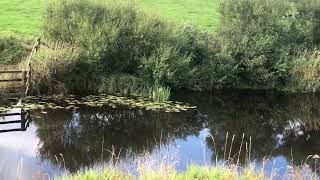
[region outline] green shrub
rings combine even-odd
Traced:
[[[166,22],[162,20],[157,16],[137,11],[132,3],[125,1],[120,2],[116,1],[108,0],[100,2],[91,0],[53,0],[48,6],[45,17],[45,21],[43,28],[44,35],[52,40],[71,44],[82,49],[84,62],[96,66],[92,69],[92,73],[100,78],[100,84],[92,88],[102,93],[119,93],[131,95],[142,94],[148,94],[148,90],[154,83],[165,84],[169,84],[175,86],[182,86],[185,81],[180,78],[185,77],[181,73],[188,74],[189,62],[188,53],[180,52],[179,45],[175,42],[179,42],[176,29]],[[162,72],[162,65],[169,67],[166,72]],[[155,65],[159,65],[155,71],[149,65]],[[82,70],[79,65],[79,74],[86,70]],[[156,56],[163,55],[163,59]],[[156,74],[151,74],[156,71]]]
[[[81,50],[67,44],[57,43],[49,46],[52,48],[43,49],[34,56],[32,60],[32,77],[31,86],[34,93],[44,93],[48,94],[61,93],[73,93],[94,92],[96,84],[100,81],[95,76],[91,75],[90,68],[91,65],[83,60],[83,56]]]
[[[21,40],[15,37],[11,36],[4,35],[0,35],[0,65],[16,64],[20,62],[27,54],[27,50],[23,45],[23,40]]]
[[[189,68],[184,70],[188,73],[182,73],[180,72],[176,74],[184,75],[183,81],[179,80],[180,84],[182,81],[181,87],[199,91],[233,87],[234,87],[238,80],[237,75],[237,65],[233,59],[223,53],[221,46],[218,41],[212,33],[208,31],[201,29],[191,25],[184,25],[181,27],[179,27],[176,33],[179,38],[177,38],[178,42],[177,42],[179,49],[178,49],[180,53],[188,55],[189,62]]]
[[[319,51],[315,51],[313,52],[305,52],[300,55],[293,60],[293,64],[292,68],[290,72],[290,79],[289,84],[288,86],[289,90],[302,91],[312,92],[316,92],[320,90],[320,53]]]
[[[314,48],[319,42],[316,37],[319,35],[319,18],[318,13],[320,5],[320,1],[308,0],[304,1],[288,0],[272,0],[268,1],[262,0],[227,0],[222,2],[220,10],[222,19],[221,24],[221,28],[218,36],[223,49],[235,60],[239,63],[239,73],[240,83],[250,87],[281,88],[287,83],[291,59],[299,52],[307,48]]]
[[[200,64],[204,61],[206,60],[213,59],[218,52],[220,51],[220,47],[213,34],[207,30],[204,30],[193,25],[188,24],[184,24],[186,25],[178,26],[176,33],[177,39],[176,37],[177,42],[174,43],[179,47],[179,51],[183,54],[189,54],[191,59],[191,66],[196,66]]]
[[[178,52],[179,50],[171,46],[164,45],[160,45],[158,49],[156,49],[149,57],[144,57],[141,61],[141,65],[140,67],[142,76],[152,82],[159,84],[169,84],[175,87],[182,87],[187,80],[187,78],[189,67],[189,63],[191,58]]]
[[[56,0],[48,5],[45,17],[45,22],[43,28],[45,36],[53,39],[73,44],[85,50],[88,56],[88,60],[96,63],[100,65],[104,72],[113,73],[130,73],[134,72],[138,65],[140,58],[151,53],[156,46],[161,42],[171,38],[167,36],[168,27],[167,23],[159,19],[155,16],[147,15],[136,10],[132,2],[126,1],[115,1],[109,0],[100,2],[91,0]]]
[[[304,61],[311,64],[316,62],[303,60],[307,58],[315,59],[312,56],[304,57],[300,54],[305,51],[310,52],[318,48],[320,41],[320,1],[308,0],[304,2],[296,0],[226,0],[221,2],[221,25],[219,30],[214,34],[191,25],[178,26],[167,22],[156,15],[142,12],[136,9],[133,2],[128,1],[104,0],[100,1],[90,0],[53,0],[48,5],[44,18],[43,31],[44,35],[54,41],[59,41],[72,45],[65,50],[56,49],[54,53],[58,59],[64,56],[57,54],[73,54],[75,47],[80,51],[75,59],[66,66],[68,70],[63,74],[70,74],[69,78],[61,77],[54,75],[54,81],[48,80],[49,84],[39,83],[48,88],[50,83],[61,82],[67,92],[118,93],[129,95],[141,95],[150,97],[157,101],[162,98],[153,98],[153,92],[165,98],[169,90],[163,87],[192,89],[200,91],[227,88],[235,88],[284,89],[295,84],[300,86],[292,89],[311,91],[317,91],[317,80],[316,76],[297,81],[295,75],[306,72],[304,65],[299,68],[298,64]],[[306,86],[306,80],[315,82]],[[47,61],[48,68],[54,69]],[[161,88],[153,88],[157,84]],[[48,91],[55,91],[53,87]]]
[[[197,66],[193,68],[189,81],[189,89],[200,91],[210,91],[216,89],[231,88],[235,88],[239,87],[238,84],[239,79],[238,74],[239,69],[237,63],[231,57],[226,56],[220,51],[213,59],[209,59],[204,61]]]

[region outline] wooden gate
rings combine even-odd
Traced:
[[[40,38],[38,38],[27,60],[26,70],[21,70],[16,66],[7,66],[3,68],[5,69],[0,70],[0,96],[4,96],[6,97],[13,98],[11,97],[19,98],[19,103],[23,103],[23,99],[28,93],[30,83],[31,73],[31,59],[34,54],[39,50],[41,45]],[[22,108],[18,109],[13,109],[10,111],[4,113],[0,113],[0,125],[16,124],[20,122],[20,128],[0,129],[0,133],[6,132],[17,131],[25,131],[31,121],[30,111],[26,111]]]
[[[24,95],[26,88],[26,83],[29,77],[27,75],[27,71],[17,70],[0,70],[0,86],[3,92],[2,92],[4,96],[9,97],[18,97],[22,98],[25,94]]]

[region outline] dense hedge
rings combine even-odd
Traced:
[[[52,62],[63,64],[53,66],[49,63],[34,63],[35,70],[46,69],[53,72],[62,72],[68,76],[61,75],[57,77],[50,73],[50,78],[42,78],[40,91],[53,90],[51,82],[60,82],[68,92],[92,92],[96,93],[109,92],[118,92],[122,93],[135,92],[148,92],[146,87],[163,86],[196,90],[210,90],[222,88],[247,88],[274,89],[304,91],[318,91],[320,86],[318,62],[318,46],[320,42],[320,2],[315,0],[306,0],[302,2],[297,0],[226,0],[221,2],[220,12],[221,16],[221,24],[219,30],[214,34],[191,25],[177,25],[169,23],[156,15],[139,11],[132,2],[109,0],[100,1],[88,0],[55,0],[49,3],[44,18],[43,30],[44,36],[52,40],[68,45],[69,52]],[[38,55],[38,61],[50,61],[53,59]],[[60,50],[50,50],[59,57]],[[69,59],[68,66],[63,66]],[[71,57],[66,54],[77,54]],[[39,69],[40,64],[45,67]],[[54,70],[59,66],[59,71]],[[50,79],[50,83],[45,81]]]
[[[54,41],[65,43],[80,50],[81,55],[78,59],[79,63],[74,66],[77,70],[72,72],[79,74],[90,74],[96,78],[89,82],[96,84],[93,86],[84,86],[77,91],[97,91],[103,89],[104,82],[111,82],[107,79],[115,76],[132,76],[141,81],[152,86],[156,84],[162,86],[169,86],[173,88],[204,89],[211,89],[217,87],[223,87],[232,68],[233,64],[230,65],[223,59],[218,54],[219,49],[212,34],[189,25],[178,26],[169,23],[163,20],[156,15],[138,11],[131,2],[104,1],[104,3],[88,0],[56,0],[48,4],[44,20],[43,29],[44,36]],[[85,82],[88,76],[79,75],[78,81]],[[59,79],[59,82],[65,82],[70,81],[67,79]],[[43,62],[47,60],[42,58]]]
[[[24,47],[25,42],[24,40],[17,38],[13,36],[5,35],[0,35],[0,65],[16,64],[20,62],[21,62],[26,55],[28,50],[26,47],[26,44]]]
[[[313,51],[319,46],[320,28],[320,1],[312,0],[306,0],[302,1],[294,0],[271,0],[267,1],[263,0],[226,0],[222,2],[220,9],[222,25],[219,31],[220,43],[228,54],[239,64],[238,75],[240,84],[244,84],[249,87],[283,88],[288,86],[288,81],[293,77],[290,77],[290,71],[297,56],[301,56],[301,52],[308,51]]]

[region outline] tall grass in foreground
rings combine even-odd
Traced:
[[[264,173],[264,169],[267,163],[268,159],[263,160],[262,167],[258,172],[254,164],[251,164],[252,152],[251,137],[248,143],[245,139],[245,134],[241,137],[235,137],[234,134],[231,138],[228,132],[225,137],[224,152],[221,156],[225,157],[223,162],[218,161],[218,155],[216,155],[216,162],[208,163],[208,165],[201,165],[190,164],[188,168],[185,172],[178,172],[175,168],[175,163],[178,163],[172,158],[176,158],[174,152],[170,151],[171,155],[166,149],[162,149],[167,147],[160,143],[158,147],[162,150],[156,150],[157,152],[155,156],[146,152],[141,155],[134,156],[130,161],[134,162],[136,169],[135,171],[121,169],[117,166],[121,161],[114,151],[109,151],[112,155],[111,164],[102,170],[90,170],[86,172],[82,172],[72,175],[55,178],[57,180],[99,180],[103,179],[126,180],[140,179],[145,180],[207,180],[244,180],[283,179],[277,173],[277,169],[272,168],[271,176]],[[302,180],[302,179],[315,180],[318,178],[317,171],[317,166],[313,172],[311,167],[303,164],[300,166],[291,165],[287,167],[287,171],[283,174],[283,178]],[[245,165],[240,166],[239,162],[241,154],[245,154]],[[235,147],[234,141],[237,138],[241,138],[241,143],[240,147]],[[308,156],[306,161],[313,158],[317,164],[318,156]],[[212,140],[215,148],[215,139],[212,137],[206,137]],[[236,150],[235,154],[232,153]],[[216,154],[216,149],[214,151]]]
[[[260,180],[267,179],[263,173],[255,173],[254,169],[245,170],[243,174],[241,174],[235,169],[230,168],[226,167],[203,167],[191,165],[186,172],[182,173],[175,170],[169,167],[163,167],[157,171],[147,171],[141,170],[140,173],[139,179],[146,180],[207,180],[236,180],[241,179],[256,180]],[[57,180],[106,180],[132,180],[136,179],[136,177],[127,173],[126,173],[110,168],[100,172],[91,171],[81,174],[59,178]]]

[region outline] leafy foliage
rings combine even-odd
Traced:
[[[129,95],[153,96],[148,89],[152,89],[155,85],[160,87],[151,91],[160,93],[160,89],[174,88],[204,91],[216,89],[236,88],[283,89],[302,91],[317,91],[318,81],[315,76],[302,80],[297,79],[297,73],[307,75],[307,67],[297,65],[313,63],[308,59],[318,59],[313,56],[302,57],[303,52],[310,54],[314,51],[318,51],[319,39],[319,17],[320,1],[308,0],[306,4],[295,0],[273,0],[269,1],[257,0],[227,0],[222,2],[220,7],[221,19],[221,27],[215,34],[191,25],[174,25],[153,14],[139,11],[132,2],[109,0],[100,1],[88,0],[53,0],[48,6],[44,17],[43,32],[45,36],[54,41],[60,41],[67,44],[73,49],[79,49],[80,53],[68,71],[72,78],[67,78],[56,81],[66,84],[67,91],[78,93],[86,92],[95,93],[119,93]]]
[[[319,51],[314,51],[316,52],[305,52],[293,59],[293,66],[291,70],[290,69],[290,74],[291,78],[289,84],[289,88],[294,89],[298,91],[301,91],[316,92],[320,90],[320,56]]]
[[[3,35],[5,36],[0,36],[0,65],[16,64],[17,63],[21,62],[21,61],[26,54],[27,52],[26,48],[23,45],[23,41],[15,37],[11,36]]]
[[[221,29],[218,36],[221,37],[221,44],[226,51],[233,59],[239,63],[240,72],[239,70],[240,84],[251,87],[257,87],[280,88],[284,86],[288,78],[288,74],[292,58],[305,49],[312,49],[317,46],[319,42],[316,37],[319,37],[318,25],[319,19],[318,13],[320,6],[319,1],[309,0],[303,2],[294,0],[273,0],[269,1],[259,0],[240,0],[238,1],[228,0],[222,2],[220,10],[222,19]]]
[[[78,91],[84,91],[85,85],[82,84],[86,83],[90,76],[85,76],[86,71],[82,70],[80,75],[76,68],[81,67],[81,54],[79,49],[76,49],[71,46],[67,44],[60,44],[58,43],[53,45],[53,47],[47,49],[43,49],[34,56],[32,62],[32,77],[31,86],[34,92],[39,94],[44,93],[48,94],[57,93],[71,93],[73,89],[78,89]],[[81,77],[87,77],[85,79]],[[89,89],[89,87],[86,88]]]

